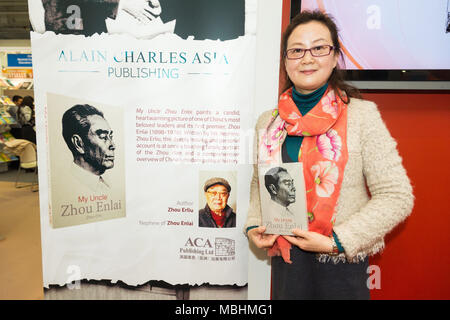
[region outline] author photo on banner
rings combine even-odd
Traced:
[[[53,228],[61,227],[117,218],[125,216],[125,184],[123,144],[123,113],[121,108],[48,93],[47,99],[48,111],[50,181],[50,203]]]
[[[199,203],[199,227],[208,228],[236,228],[236,172],[210,172],[200,171],[200,181],[201,189],[199,192],[200,196]]]
[[[302,165],[297,163],[287,164],[282,163],[271,166],[261,166],[260,171],[262,175],[260,178],[260,190],[263,225],[266,226],[266,233],[273,234],[290,235],[293,228],[299,228],[307,230],[307,225],[306,200],[304,183],[300,168],[296,169],[292,167]]]

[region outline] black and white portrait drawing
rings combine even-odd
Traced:
[[[280,206],[279,210],[281,216],[288,217],[293,217],[294,213],[288,208],[291,204],[295,203],[296,197],[296,187],[295,189],[294,181],[286,169],[282,167],[275,167],[270,169],[265,173],[264,178],[264,183],[267,190],[269,194],[274,206]]]
[[[82,181],[92,189],[98,191],[111,188],[110,182],[106,181],[102,174],[114,167],[115,156],[114,152],[116,148],[113,136],[113,131],[101,111],[94,107],[88,104],[79,104],[70,108],[63,114],[62,121],[62,136],[73,156],[73,162],[71,166],[71,171],[75,176],[82,177]]]
[[[46,111],[48,119],[47,130],[48,134],[49,194],[52,218],[51,223],[54,228],[71,226],[124,217],[126,212],[126,194],[124,141],[123,128],[123,108],[83,99],[48,93]]]
[[[273,165],[260,165],[259,178],[261,203],[263,224],[266,228],[266,233],[291,235],[291,229],[298,228],[307,229],[306,197],[304,183],[302,167],[302,163],[284,163]]]

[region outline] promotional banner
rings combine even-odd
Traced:
[[[39,167],[40,198],[44,287],[54,284],[63,285],[78,279],[122,281],[129,285],[138,285],[153,280],[162,280],[172,284],[192,284],[245,285],[247,281],[247,262],[248,242],[242,231],[246,218],[252,169],[250,156],[256,115],[254,103],[255,94],[256,0],[214,1],[130,1],[74,1],[43,0],[30,2],[30,19],[34,30],[31,34],[35,88]]]

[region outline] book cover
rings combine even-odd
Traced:
[[[3,98],[3,103],[6,105],[13,105],[13,106],[15,105],[12,100],[8,97],[6,96],[1,97]]]
[[[6,162],[18,160],[17,156],[16,156],[7,148],[1,148],[0,146],[0,162]],[[4,133],[0,133],[0,142],[3,143],[15,139],[10,132],[2,132]]]
[[[51,223],[53,228],[65,227],[125,217],[126,213],[125,194],[125,164],[123,134],[123,109],[115,106],[108,106],[101,103],[52,94],[47,94],[48,111],[49,163],[49,204],[51,215]]]
[[[262,216],[262,225],[266,226],[266,234],[292,235],[291,229],[298,228],[308,230],[308,225],[306,201],[306,193],[304,180],[302,163],[280,163],[273,165],[259,164],[259,181]]]

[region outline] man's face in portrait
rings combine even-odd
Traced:
[[[103,172],[114,167],[114,155],[115,145],[113,141],[113,133],[107,121],[102,117],[98,115],[92,115],[87,117],[90,123],[90,128],[88,133],[84,140],[85,152],[84,156],[85,160],[98,170]]]
[[[279,180],[278,185],[276,197],[279,201],[282,204],[287,207],[290,204],[295,202],[295,192],[296,190],[294,185],[294,181],[289,174],[289,173],[283,171],[278,173]]]
[[[207,189],[205,193],[208,206],[211,210],[216,212],[223,211],[226,207],[229,196],[229,193],[226,187],[222,185],[218,184],[214,185]]]

